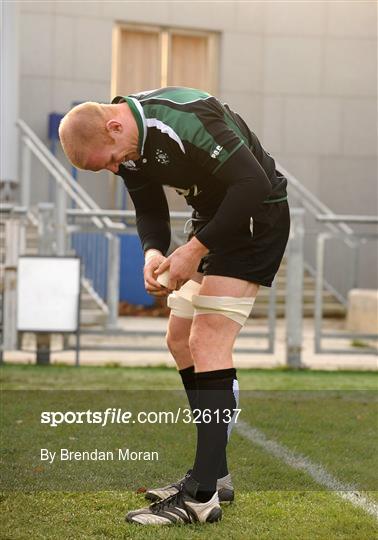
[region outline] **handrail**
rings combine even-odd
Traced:
[[[345,222],[363,224],[378,224],[378,217],[370,215],[338,215],[334,214],[330,215],[324,214],[317,215],[317,220],[323,222],[331,222],[336,223]]]
[[[76,203],[84,209],[85,208],[99,209],[98,205],[86,191],[79,184],[45,145],[27,124],[22,120],[18,119],[16,124],[26,136],[24,141],[35,154],[44,164],[46,167],[67,193],[74,199]],[[114,224],[108,218],[104,218],[104,222],[106,226],[115,228],[116,225],[119,228],[124,228],[122,224]],[[100,224],[99,226],[100,221],[97,219],[97,224],[98,228],[103,228]],[[59,182],[57,173],[58,173],[61,179]],[[71,194],[75,191],[76,197]],[[81,205],[79,202],[78,196],[81,200]],[[51,167],[46,166],[48,162]],[[55,168],[55,172],[51,171]],[[41,157],[45,158],[44,161]]]
[[[71,209],[67,209],[66,214],[73,217],[84,217],[99,216],[103,217],[105,216],[117,218],[135,218],[136,214],[135,210],[108,209],[91,209],[87,210]],[[170,218],[178,220],[191,218],[191,212],[179,211],[170,211]]]
[[[8,203],[2,203],[0,207],[0,217],[2,217],[2,214],[7,214],[11,216],[15,215],[20,216],[25,216],[34,226],[38,226],[38,221],[33,214],[29,209],[23,206],[15,205]]]
[[[328,207],[304,186],[290,173],[276,161],[277,170],[287,179],[290,186],[306,201],[311,212],[316,219],[318,214],[326,214],[330,216],[335,215],[333,211]],[[339,222],[335,225],[325,223],[327,227],[333,231],[337,228],[338,230],[343,232],[348,235],[354,233],[353,229],[343,222]]]
[[[2,204],[0,208],[0,215],[4,213],[6,214],[21,215],[27,215],[28,211],[26,207],[15,205],[7,203],[8,204]]]
[[[23,120],[19,119],[16,123],[21,129],[28,137],[38,147],[40,151],[56,168],[62,175],[70,186],[72,188],[77,192],[87,204],[88,207],[97,208],[99,207],[95,202],[90,196],[75,180],[68,172],[54,155],[39,138],[32,130]]]
[[[31,139],[25,138],[24,142],[36,156],[49,172],[55,179],[58,184],[63,187],[66,192],[75,202],[82,210],[88,209],[86,204],[74,190],[69,183],[65,183],[65,182],[60,173],[48,160],[38,146]],[[104,228],[104,224],[97,218],[93,218],[93,222],[97,228],[102,229]]]
[[[335,213],[321,201],[311,192],[294,176],[278,163],[276,162],[277,171],[287,178],[289,189],[292,189],[294,196],[298,197],[301,201],[302,206],[308,210],[316,222],[319,214],[325,214],[329,216],[335,216]],[[358,254],[354,237],[354,230],[342,220],[338,221],[329,220],[321,223],[325,229],[334,234],[341,234],[344,238],[344,242],[347,247],[352,250],[352,255],[355,261]],[[341,303],[346,304],[346,299],[343,294],[336,289],[329,281],[324,278],[323,282],[325,286]],[[316,269],[307,258],[304,263],[306,269],[314,278],[316,274]]]

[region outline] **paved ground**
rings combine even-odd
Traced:
[[[82,350],[80,356],[80,362],[84,365],[103,365],[116,363],[127,366],[174,365],[174,361],[166,349],[163,335],[167,325],[167,319],[162,318],[134,317],[119,317],[119,327],[131,332],[144,332],[148,331],[161,332],[161,335],[150,336],[138,334],[126,337],[114,336],[82,336]],[[339,340],[327,340],[324,345],[328,348],[346,348],[356,351],[356,354],[314,354],[314,325],[312,319],[304,319],[302,361],[308,368],[331,370],[343,369],[356,370],[376,370],[378,366],[378,356],[361,354],[362,348],[351,347],[351,339]],[[275,350],[274,354],[241,352],[236,352],[234,356],[236,368],[273,368],[285,366],[286,358],[285,319],[277,319]],[[237,349],[248,348],[267,348],[267,342],[266,338],[246,337],[239,337],[236,344]],[[35,362],[35,356],[34,352],[14,351],[4,352],[4,360],[12,362]],[[244,335],[251,332],[268,332],[266,320],[249,320],[248,325],[241,331]],[[52,362],[74,364],[75,353],[70,351],[52,353]],[[85,350],[86,346],[105,345],[116,347],[125,345],[135,350]],[[324,324],[324,330],[343,330],[344,321],[334,320],[326,320]],[[25,349],[34,349],[34,341],[32,335],[22,343]],[[53,349],[61,347],[60,340],[56,339],[53,344]],[[148,348],[160,348],[160,351],[149,351]],[[137,352],[135,348],[142,349]]]

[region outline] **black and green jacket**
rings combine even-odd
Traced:
[[[127,102],[135,118],[139,132],[139,160],[123,163],[117,172],[123,179],[136,208],[138,230],[144,250],[155,248],[165,253],[170,243],[169,214],[166,198],[162,186],[171,186],[183,195],[199,216],[210,218],[208,224],[196,237],[211,250],[217,247],[217,238],[222,238],[232,230],[238,228],[242,222],[262,211],[265,204],[286,200],[286,179],[276,173],[274,160],[263,148],[255,134],[251,132],[241,117],[208,93],[196,89],[179,87],[169,87],[156,90],[114,98],[112,103]]]

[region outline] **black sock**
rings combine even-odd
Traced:
[[[179,371],[188,399],[191,410],[192,410],[198,407],[197,388],[196,376],[195,375],[194,366],[190,366],[190,367],[180,370]]]
[[[197,383],[194,368],[194,366],[190,366],[190,367],[180,370],[179,371],[187,396],[191,411],[198,408],[198,400]],[[195,428],[197,432],[197,438],[198,436],[198,427],[195,423]]]
[[[198,397],[196,375],[194,370],[194,366],[190,366],[179,371],[187,396],[190,407],[192,411],[198,407]],[[223,478],[229,474],[226,453],[224,450],[222,457],[218,474],[218,478]],[[235,372],[234,381],[237,380],[236,371]]]
[[[232,368],[208,372],[196,373],[198,396],[198,407],[202,412],[202,421],[197,424],[198,434],[196,456],[191,477],[199,483],[196,499],[206,501],[216,492],[216,484],[225,454],[228,437],[228,425],[227,421],[233,414],[233,410],[236,406],[236,401],[233,389],[233,383],[236,377],[236,370]],[[229,410],[229,415],[222,411]]]
[[[227,459],[227,455],[226,448],[223,454],[218,473],[218,478],[222,478],[228,475],[229,473]],[[239,387],[237,378],[236,374],[236,370],[234,370],[235,374],[234,374],[232,386],[233,388],[233,392],[235,397],[236,403],[235,407],[238,407],[239,397]],[[232,428],[232,424],[228,426],[228,440],[229,440]]]

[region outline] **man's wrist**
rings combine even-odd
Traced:
[[[202,258],[204,256],[209,252],[209,249],[201,242],[194,236],[193,236],[189,243],[188,243],[195,253],[196,254]]]
[[[145,253],[145,264],[152,258],[157,255],[162,256],[162,254],[159,250],[155,249],[148,249]]]

